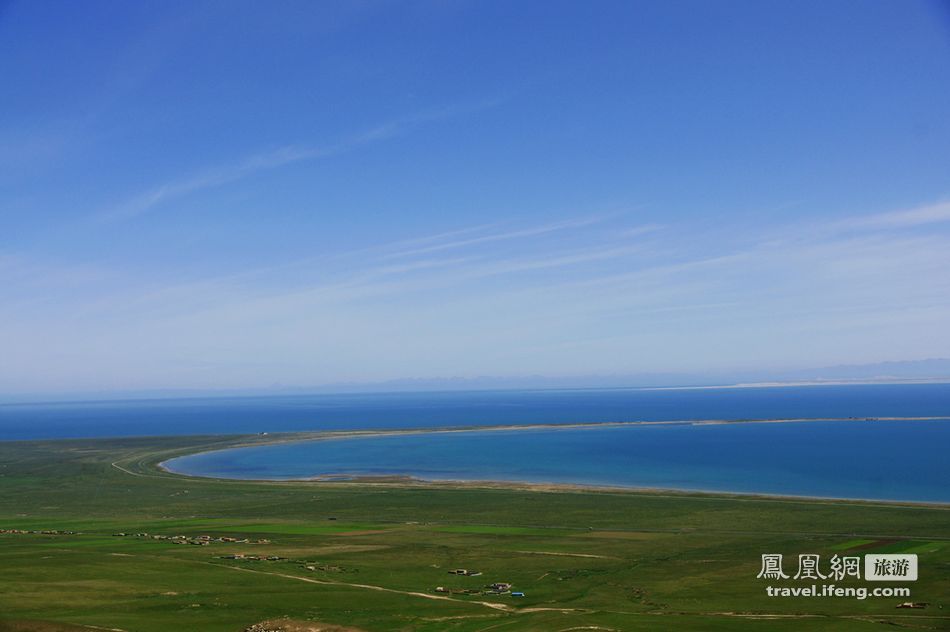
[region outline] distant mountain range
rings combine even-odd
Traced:
[[[170,398],[182,397],[237,396],[349,393],[526,389],[642,388],[753,386],[792,384],[875,383],[904,382],[950,382],[950,359],[936,358],[916,361],[892,361],[859,365],[843,365],[811,369],[775,371],[725,371],[714,373],[641,373],[609,375],[547,376],[495,376],[401,379],[378,382],[356,383],[335,383],[312,386],[272,385],[268,387],[239,389],[174,389],[44,394],[0,395],[1,402]]]
[[[791,380],[870,380],[875,381],[921,379],[950,379],[950,359],[936,358],[914,361],[890,361],[871,364],[857,365],[843,365],[814,369],[783,372],[784,379]]]
[[[658,373],[646,372],[630,374],[573,376],[554,377],[539,375],[513,377],[503,376],[483,376],[468,378],[401,379],[369,384],[357,383],[345,383],[331,384],[308,390],[322,392],[414,391],[455,390],[529,389],[536,388],[601,388],[719,386],[785,383],[890,382],[921,381],[950,381],[950,359],[939,358],[914,361],[893,361],[860,365],[843,365],[811,369],[776,371],[727,371],[712,373]]]

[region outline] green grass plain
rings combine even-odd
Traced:
[[[728,496],[385,483],[245,482],[180,477],[158,471],[155,463],[177,454],[256,441],[246,437],[169,437],[161,438],[0,443],[0,529],[74,531],[78,534],[0,534],[0,630],[27,630],[41,620],[141,632],[187,630],[237,632],[258,621],[283,617],[352,626],[371,632],[409,631],[728,630],[876,630],[884,626],[931,630],[950,629],[950,511],[949,507]],[[763,553],[784,553],[789,575],[799,554],[847,554],[914,551],[920,558],[920,581],[909,583],[911,598],[776,598],[765,595],[766,580],[757,579]],[[114,532],[267,539],[267,545],[218,542],[205,546],[175,544],[167,540],[113,536]],[[434,588],[476,589],[495,581],[509,582],[526,597],[437,593]],[[287,558],[279,561],[245,561],[222,558],[236,553]],[[479,569],[478,578],[449,575],[453,568]],[[906,600],[929,603],[920,611],[895,608]],[[872,587],[878,584],[850,581],[836,584]],[[771,584],[793,586],[812,583],[788,581]]]

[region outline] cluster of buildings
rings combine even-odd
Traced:
[[[496,595],[509,594],[513,597],[524,597],[525,593],[517,591],[512,591],[512,584],[508,582],[496,582],[486,586],[482,589],[462,589],[448,588],[441,586],[435,588],[435,592],[441,593],[473,595],[494,594]],[[481,575],[481,573],[476,571],[469,571],[466,569],[455,569],[448,572],[455,575],[474,576]]]
[[[275,555],[264,556],[262,555],[252,555],[240,553],[219,556],[219,559],[226,559],[240,561],[262,561],[267,562],[288,561],[299,565],[299,567],[309,571],[337,572],[341,573],[346,572],[355,572],[339,566],[324,564],[315,561],[295,560]]]
[[[339,566],[322,564],[303,564],[302,567],[307,570],[312,571],[335,572],[345,572],[345,569]]]
[[[137,533],[133,534],[121,532],[112,534],[115,537],[134,537],[138,538],[165,541],[170,541],[177,544],[187,544],[205,546],[215,543],[261,544],[269,544],[270,540],[265,539],[251,540],[247,538],[239,539],[234,537],[201,535],[196,536],[176,535],[172,536],[144,533]]]
[[[13,529],[4,529],[0,529],[0,534],[20,534],[27,535],[25,534],[42,535],[78,535],[78,532],[67,530],[35,530]]]

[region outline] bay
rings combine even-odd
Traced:
[[[895,421],[853,421],[644,425],[421,433],[321,440],[224,450],[176,458],[164,464],[169,470],[192,475],[248,479],[299,479],[312,477],[409,476],[427,480],[508,481],[869,499],[950,502],[950,464],[945,455],[950,442],[950,420]]]

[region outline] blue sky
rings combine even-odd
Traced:
[[[896,0],[823,2],[62,2],[0,2],[0,393],[167,388],[234,388],[429,377],[576,375],[776,369],[950,356],[950,13],[945,4]]]

